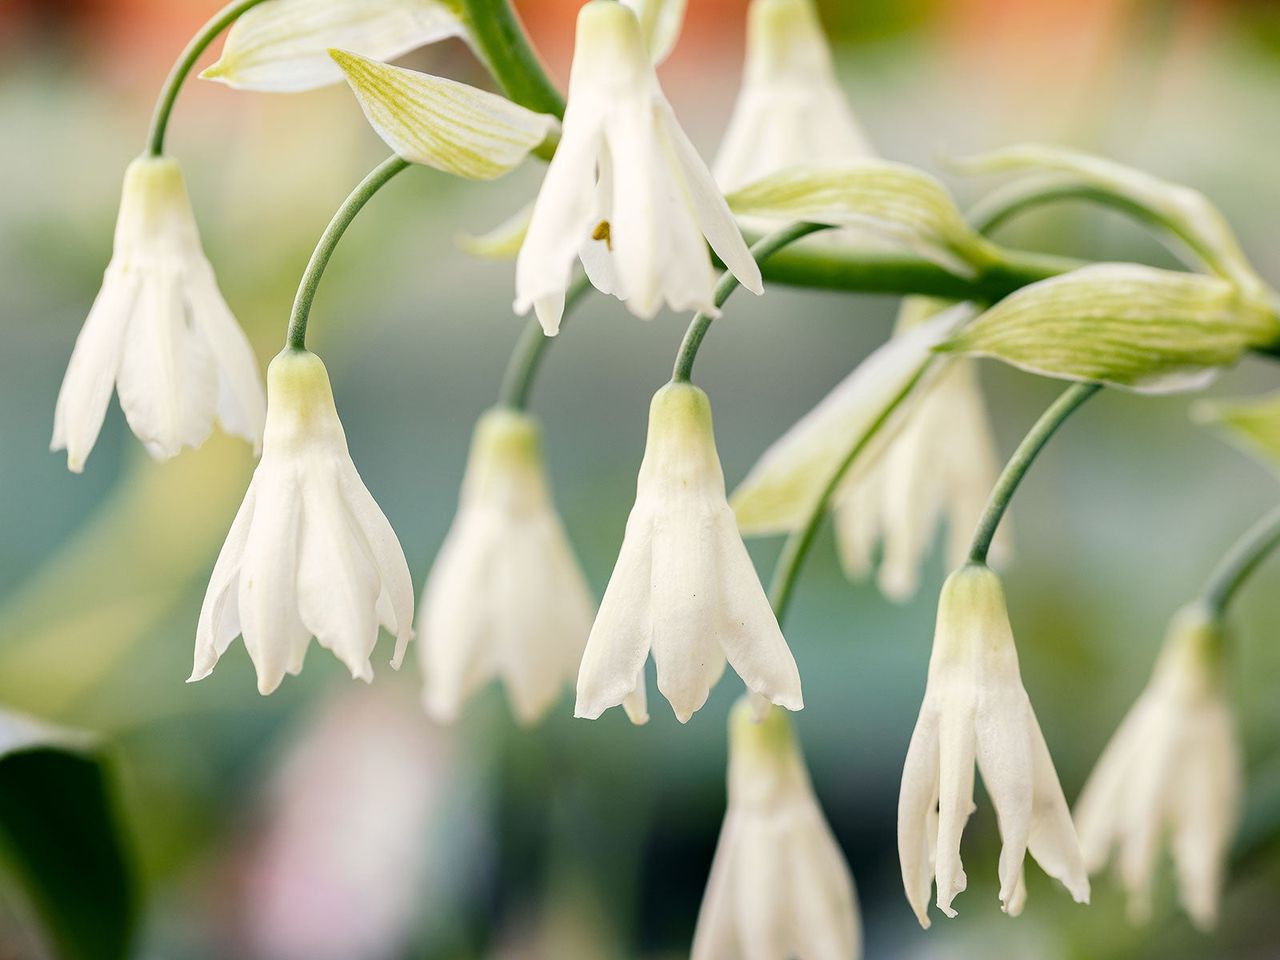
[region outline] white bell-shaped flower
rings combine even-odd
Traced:
[[[844,568],[850,579],[863,580],[873,568],[875,544],[882,547],[877,583],[884,595],[901,602],[916,593],[920,570],[941,523],[947,530],[946,562],[953,567],[963,562],[968,546],[999,472],[997,450],[973,360],[959,356],[948,361],[936,377],[910,403],[903,422],[880,457],[851,472],[835,497],[836,538]],[[933,301],[913,297],[904,302],[895,337],[919,326],[941,308]],[[993,545],[992,560],[999,565],[1009,550],[1006,524]],[[971,308],[958,308],[971,317]]]
[[[356,679],[372,680],[370,661],[380,624],[397,638],[392,665],[398,668],[412,634],[413,596],[408,566],[394,531],[361,480],[350,457],[325,366],[313,353],[285,348],[268,369],[268,411],[262,456],[213,571],[198,623],[192,681],[206,678],[236,635],[241,635],[257,671],[259,692],[273,693],[286,673],[299,673],[312,636],[341,659]]]
[[[731,713],[727,810],[693,941],[691,960],[792,960],[857,960],[861,955],[860,923],[853,880],[844,857],[818,803],[788,717],[774,708],[757,721],[747,697]]]
[[[536,723],[576,675],[594,615],[594,602],[552,500],[543,463],[540,428],[534,419],[525,413],[499,408],[486,412],[475,430],[457,515],[428,578],[419,611],[419,654],[425,679],[424,704],[430,715],[443,722],[454,721],[468,697],[496,676],[504,681],[515,716],[524,724]]]
[[[575,258],[580,258],[594,287],[625,301],[633,315],[653,318],[664,302],[675,310],[703,310],[714,314],[715,275],[706,242],[747,289],[762,293],[761,274],[712,176],[680,126],[658,82],[634,11],[615,0],[591,0],[580,11],[562,138],[543,182],[517,262],[515,310],[522,314],[534,307],[547,334],[557,333]]]
[[[181,169],[172,158],[144,156],[133,161],[126,172],[112,255],[99,293],[76,342],[57,401],[51,450],[66,450],[69,470],[80,473],[98,437],[114,387],[129,425],[155,459],[177,456],[183,447],[200,445],[209,435],[215,415],[227,431],[242,436],[257,447],[261,442],[265,407],[261,381],[251,347],[219,291],[211,265],[203,253]]]
[[[651,404],[647,444],[638,479],[636,501],[629,518],[621,550],[589,638],[578,677],[576,716],[593,719],[632,696],[626,707],[634,722],[643,715],[644,665],[651,651],[655,662],[658,687],[683,723],[704,704],[728,660],[749,690],[782,707],[795,711],[803,708],[799,673],[743,542],[726,499],[723,475],[714,441],[710,405],[706,393],[688,383],[670,383],[656,393]]]
[[[1242,760],[1232,711],[1226,696],[1223,658],[1223,625],[1199,605],[1184,608],[1173,620],[1152,679],[1115,734],[1087,782],[1076,808],[1076,823],[1089,871],[1098,872],[1116,852],[1119,876],[1129,895],[1130,914],[1137,923],[1150,917],[1152,879],[1166,831],[1178,877],[1181,903],[1196,925],[1207,930],[1216,924],[1228,852],[1239,820],[1242,788]]]
[[[961,835],[974,806],[973,796],[975,760],[995,809],[1003,845],[999,862],[1000,902],[1010,916],[1020,913],[1026,897],[1023,863],[1028,850],[1048,875],[1062,881],[1077,902],[1088,902],[1089,882],[1077,837],[1050,754],[1023,686],[1001,581],[988,567],[969,564],[951,574],[942,590],[924,701],[906,756],[898,809],[898,843],[905,893],[922,926],[927,928],[930,888],[936,877],[937,906],[948,916],[955,916],[951,901],[967,886],[960,856]]]
[[[746,57],[742,84],[730,123],[713,166],[716,179],[724,190],[732,191],[794,165],[874,156],[873,152],[836,78],[830,51],[812,0],[753,0],[748,12]]]

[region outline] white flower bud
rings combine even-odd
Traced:
[[[502,97],[461,83],[394,66],[336,49],[329,52],[343,72],[373,129],[401,158],[473,180],[488,180],[500,177],[520,164],[559,125],[554,117],[530,111]]]
[[[1048,749],[1021,681],[1017,656],[1000,579],[987,567],[968,565],[954,572],[943,586],[924,700],[905,761],[898,811],[898,843],[905,893],[922,926],[929,927],[928,906],[930,888],[936,877],[937,905],[947,916],[956,916],[951,902],[968,884],[960,858],[961,835],[974,807],[973,794],[975,761],[994,806],[1003,843],[999,865],[1001,908],[1013,916],[1020,912],[1027,896],[1022,864],[1028,849],[1046,873],[1062,882],[1078,903],[1089,900],[1089,884],[1076,834]]]
[[[398,668],[412,634],[413,598],[408,567],[395,533],[359,477],[349,453],[325,367],[313,353],[287,349],[274,359],[268,371],[268,410],[262,457],[214,568],[199,619],[192,682],[207,677],[232,640],[240,633],[257,671],[259,692],[273,693],[286,673],[299,674],[311,637],[333,652],[357,679],[372,680],[370,661],[380,622],[397,640],[392,665]]]
[[[821,811],[787,716],[774,708],[758,721],[747,697],[731,713],[728,806],[698,921],[691,954],[692,960],[722,960],[739,957],[754,960],[857,960],[861,955],[861,931],[853,880],[843,855]]]
[[[231,26],[220,59],[201,73],[201,77],[241,89],[270,92],[301,92],[340,82],[343,73],[328,54],[333,47],[378,60],[391,61],[415,49],[451,37],[466,37],[467,32],[456,0],[272,0],[247,11]]]
[[[995,357],[1020,368],[1047,376],[1102,383],[1146,392],[1170,392],[1203,388],[1220,368],[1235,363],[1247,349],[1269,345],[1280,339],[1280,320],[1272,308],[1247,296],[1233,284],[1222,279],[1131,264],[1095,264],[1024,287],[993,306],[944,346],[948,350]]]
[[[853,227],[909,249],[959,275],[974,276],[992,261],[992,245],[970,228],[944,186],[937,179],[907,165],[882,160],[857,158],[808,162],[783,169],[733,192],[727,199],[731,211],[741,216],[793,222],[813,222],[838,227]]]
[[[1226,695],[1222,657],[1223,625],[1201,606],[1189,606],[1175,616],[1151,680],[1107,746],[1085,786],[1076,808],[1076,822],[1089,871],[1102,870],[1115,850],[1121,880],[1128,893],[1131,918],[1140,923],[1150,918],[1152,882],[1162,841],[1167,833],[1177,870],[1181,902],[1197,926],[1207,930],[1216,924],[1227,856],[1239,819],[1243,785],[1242,760],[1232,711]]]
[[[796,164],[869,157],[873,153],[837,81],[830,53],[812,0],[753,0],[748,11],[746,57],[741,91],[713,168],[718,182],[726,190],[734,190]]]
[[[665,303],[675,310],[703,310],[714,314],[714,274],[707,243],[745,287],[758,295],[763,290],[760,272],[715,182],[676,118],[658,83],[634,11],[613,0],[592,0],[581,8],[561,142],[545,176],[517,262],[515,310],[522,315],[534,308],[548,336],[557,333],[574,260],[580,258],[594,287],[623,300],[634,315],[651,319]]]
[[[594,602],[550,496],[542,455],[540,429],[532,417],[512,410],[494,409],[485,414],[477,424],[456,517],[428,578],[419,611],[419,653],[425,679],[424,704],[435,719],[450,723],[473,692],[495,677],[504,681],[514,713],[523,724],[536,723],[576,675],[594,615]]]
[[[682,723],[701,707],[729,661],[750,690],[791,711],[803,707],[798,671],[752,564],[725,497],[724,480],[714,440],[709,400],[704,392],[688,383],[672,383],[657,391],[651,406],[647,445],[638,480],[636,501],[629,518],[619,557],[592,628],[578,678],[576,715],[592,719],[629,697],[643,697],[645,661],[652,651],[659,687]],[[634,721],[647,716],[634,700],[627,708]]]
[[[57,401],[51,450],[67,450],[68,468],[80,473],[99,435],[113,387],[131,428],[155,459],[170,459],[186,447],[198,447],[210,433],[215,414],[227,431],[242,436],[257,447],[261,443],[265,403],[256,361],[248,341],[219,292],[213,269],[203,253],[182,172],[174,159],[143,156],[130,164],[125,176],[113,254],[100,291],[76,343]]]

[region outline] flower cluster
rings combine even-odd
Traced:
[[[197,624],[193,680],[204,679],[240,635],[266,695],[301,669],[312,638],[366,682],[381,628],[394,637],[397,668],[415,631],[411,571],[393,528],[354,468],[325,364],[305,347],[307,312],[329,255],[353,217],[383,183],[412,162],[480,181],[502,176],[534,153],[550,160],[536,200],[499,247],[514,253],[515,312],[537,315],[515,369],[529,378],[573,291],[589,284],[647,320],[664,308],[697,312],[671,381],[654,393],[634,503],[599,610],[554,503],[538,422],[515,389],[477,422],[455,518],[427,576],[416,619],[425,711],[439,723],[455,722],[481,687],[500,680],[519,723],[536,724],[575,686],[575,716],[592,720],[619,705],[636,725],[649,721],[647,662],[680,724],[691,720],[730,665],[748,691],[730,717],[728,807],[693,945],[693,960],[848,960],[862,949],[853,877],[819,805],[787,712],[803,709],[801,674],[780,624],[795,574],[825,513],[833,512],[842,564],[853,579],[877,569],[880,591],[897,601],[915,594],[938,528],[945,525],[951,574],[942,587],[922,706],[905,754],[896,841],[907,900],[924,928],[931,898],[947,917],[968,882],[960,852],[979,773],[999,825],[998,901],[1010,916],[1025,908],[1027,853],[1079,903],[1114,849],[1135,918],[1145,919],[1162,831],[1169,828],[1184,906],[1200,927],[1215,923],[1242,785],[1222,639],[1225,600],[1280,535],[1262,538],[1219,587],[1176,617],[1152,680],[1100,760],[1072,815],[1021,675],[1001,578],[986,563],[1008,552],[999,525],[1020,478],[1061,421],[1102,383],[1140,391],[1195,388],[1253,348],[1277,349],[1276,303],[1207,199],[1062,151],[1025,149],[984,162],[1063,176],[1169,229],[1194,251],[1214,276],[1108,263],[1067,270],[1021,261],[980,235],[935,178],[875,156],[840,89],[812,0],[752,0],[743,85],[712,175],[678,122],[654,69],[675,43],[684,5],[673,0],[591,0],[581,8],[566,106],[542,88],[520,102],[382,62],[442,37],[461,36],[491,62],[497,54],[462,0],[274,0],[243,15],[207,76],[239,88],[291,91],[347,80],[373,128],[394,151],[340,209],[301,282],[285,349],[269,364],[264,395],[253,351],[222,297],[200,243],[179,165],[162,154],[163,121],[126,175],[112,260],[73,352],[55,410],[53,445],[79,473],[95,443],[114,390],[131,429],[157,459],[203,443],[215,418],[262,454],[214,567]],[[865,286],[906,294],[894,334],[766,451],[729,499],[707,393],[689,381],[692,358],[732,284],[763,292],[761,260],[822,227],[820,275],[878,275]],[[1002,473],[975,366],[979,354],[1075,384],[1033,429]],[[743,535],[790,533],[772,596],[766,595]],[[1274,458],[1280,434],[1273,404],[1246,417],[1250,444]],[[887,283],[896,256],[930,284]],[[750,249],[742,231],[776,230]],[[1018,193],[1018,208],[1055,195]]]

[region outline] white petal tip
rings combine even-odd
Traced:
[[[259,694],[265,697],[271,695],[279,687],[283,677],[279,677],[272,680],[266,681],[260,679],[257,687]]]

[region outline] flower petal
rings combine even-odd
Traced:
[[[652,634],[652,517],[637,505],[630,516],[617,562],[603,597],[584,652],[577,680],[576,718],[596,719],[606,710],[643,691],[643,667],[650,650]],[[641,703],[633,700],[633,706],[643,710]]]
[[[569,287],[571,270],[581,244],[591,231],[596,210],[595,193],[596,156],[602,137],[598,103],[579,100],[570,104],[566,112],[563,138],[549,166],[533,210],[526,236],[517,258],[515,312],[523,315],[536,305],[539,319],[548,336],[558,331],[565,290]]]
[[[300,525],[302,521],[302,503],[297,479],[289,466],[275,463],[264,458],[255,477],[256,494],[253,520],[245,544],[239,585],[239,617],[245,645],[257,671],[259,692],[266,696],[278,687],[286,672],[295,672],[311,634],[299,618],[297,582]]]
[[[385,598],[394,618],[384,626],[396,636],[396,645],[391,662],[392,668],[399,669],[412,635],[414,596],[411,577],[402,547],[390,523],[361,479],[353,464],[348,460],[338,469],[337,478],[343,502],[373,561],[380,582],[379,605]]]
[[[116,383],[120,404],[133,431],[157,460],[176,456],[186,446],[196,447],[209,435],[217,402],[217,381],[208,346],[191,330],[182,269],[177,263],[151,263],[141,268],[144,272],[136,308],[127,329]]]
[[[720,259],[746,289],[758,295],[763,293],[763,283],[760,269],[749,249],[723,195],[707,167],[677,120],[670,106],[664,98],[657,107],[659,130],[664,133],[682,172],[685,187],[700,229]]]
[[[198,681],[209,676],[217,662],[235,637],[240,634],[239,593],[241,567],[253,520],[256,497],[256,483],[251,481],[214,566],[198,620],[193,670],[188,682]]]
[[[652,648],[659,690],[670,702],[678,720],[685,724],[705,703],[710,690],[724,672],[725,655],[718,641],[716,616],[726,583],[714,548],[714,520],[696,498],[676,493],[655,525],[652,547],[652,598],[651,602]]]
[[[97,440],[116,380],[126,332],[140,289],[140,280],[113,264],[107,268],[102,287],[78,336],[56,404],[51,450],[67,450],[68,467],[72,472],[80,473]]]
[[[266,408],[265,394],[255,355],[247,338],[220,293],[211,267],[204,261],[188,265],[186,278],[194,328],[201,334],[215,364],[218,378],[218,417],[224,429],[251,442],[257,452],[261,450]]]
[[[927,702],[922,708],[907,751],[899,794],[897,824],[897,842],[904,887],[908,900],[922,927],[926,929],[930,926],[928,911],[937,841],[936,813],[939,799],[939,750],[940,716]]]
[[[735,524],[732,513],[726,504],[718,517],[713,535],[719,554],[721,605],[720,639],[729,662],[750,690],[789,710],[797,711],[803,708],[801,682],[797,666]]]

